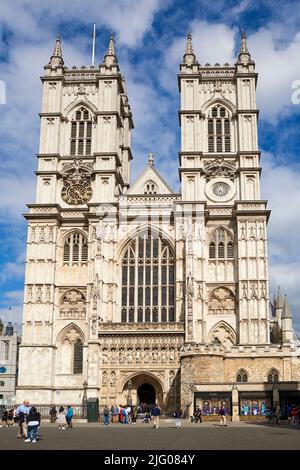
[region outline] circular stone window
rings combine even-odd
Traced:
[[[236,188],[235,183],[231,181],[227,178],[218,178],[210,181],[206,184],[205,191],[207,197],[212,201],[222,203],[227,202],[234,198],[236,193]]]
[[[230,186],[226,183],[222,182],[218,182],[213,184],[212,189],[214,195],[219,197],[223,197],[227,195],[228,194],[230,190]]]

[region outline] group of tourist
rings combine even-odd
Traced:
[[[153,423],[153,428],[159,429],[159,421],[161,413],[161,410],[157,404],[156,404],[151,407],[148,407],[148,411],[144,414],[141,405],[135,406],[112,405],[111,407],[105,406],[103,410],[103,424],[107,426],[111,423],[120,423],[127,424],[129,423],[136,424],[137,418],[139,414],[143,413],[143,419],[142,423]],[[175,419],[175,425],[177,429],[181,428],[182,411],[178,408],[174,411],[173,415]]]
[[[41,416],[36,407],[30,406],[29,401],[25,400],[22,405],[14,408],[6,409],[4,406],[1,413],[1,418],[0,427],[8,427],[12,425],[18,426],[18,431],[17,438],[24,438],[24,442],[30,442],[37,443],[37,438],[38,430],[41,420]],[[57,413],[56,407],[52,404],[49,413],[51,423],[56,423],[59,430],[65,429],[73,427],[73,408],[69,405],[66,410],[61,406]]]
[[[121,405],[112,405],[111,407],[105,406],[103,410],[103,425],[109,425],[109,423],[118,423],[127,424],[129,423],[136,424],[137,419],[138,415],[142,412],[141,406],[132,406],[128,405],[126,406],[119,404]],[[143,423],[149,423],[152,419],[153,423],[153,427],[158,428],[159,418],[161,413],[160,409],[158,405],[154,405],[151,410],[144,414]]]
[[[64,430],[68,428],[73,428],[73,417],[74,413],[73,409],[71,405],[68,405],[66,411],[63,406],[59,407],[58,412],[57,411],[55,405],[51,405],[51,407],[49,413],[50,417],[50,421],[51,423],[55,423],[58,425],[58,429],[60,430]]]

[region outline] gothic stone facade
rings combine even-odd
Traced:
[[[29,206],[24,312],[18,391],[18,401],[26,398],[36,403],[81,403],[84,397],[98,397],[101,404],[125,403],[129,396],[133,403],[146,400],[143,385],[162,406],[173,406],[178,402],[189,414],[198,403],[208,415],[215,413],[222,402],[234,416],[263,413],[266,406],[279,403],[279,393],[298,391],[300,351],[294,342],[291,314],[288,305],[279,292],[271,311],[269,299],[267,247],[268,204],[260,197],[260,153],[258,149],[256,94],[257,75],[243,33],[240,54],[235,65],[202,66],[197,62],[189,35],[179,74],[181,145],[179,156],[180,194],[174,193],[155,168],[153,154],[139,178],[130,186],[131,149],[130,138],[133,121],[124,81],[119,69],[112,36],[103,61],[99,67],[68,69],[63,62],[60,37],[43,77],[43,103],[38,161],[36,203]]]

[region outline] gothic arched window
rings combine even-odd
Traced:
[[[63,252],[63,262],[70,265],[75,264],[79,264],[86,263],[88,259],[88,247],[87,238],[83,234],[78,232],[75,232],[70,234],[64,243]]]
[[[230,115],[228,110],[220,105],[215,105],[210,111],[208,117],[208,152],[212,153],[219,152],[217,153],[227,152],[231,152]]]
[[[275,383],[279,381],[279,371],[274,368],[273,368],[269,371],[267,379],[269,381],[267,382],[271,382]]]
[[[173,253],[168,244],[160,237],[152,234],[150,230],[138,235],[131,242],[125,253],[122,263],[122,305],[121,322],[175,322],[174,297],[174,258]]]
[[[209,245],[209,259],[229,259],[234,257],[234,247],[229,232],[222,227],[221,227],[214,231],[211,243]]]
[[[79,339],[78,338],[74,344],[74,352],[73,369],[73,373],[76,374],[81,374],[83,369],[83,344],[81,340]]]
[[[71,129],[70,152],[71,155],[91,155],[92,128],[92,118],[90,113],[83,107],[78,109],[75,114],[71,123]]]
[[[243,369],[240,369],[240,370],[237,375],[237,382],[248,382],[248,376],[247,372]]]

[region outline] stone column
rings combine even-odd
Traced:
[[[238,390],[236,386],[237,385],[233,385],[232,390],[232,422],[236,422],[240,420],[239,415],[239,399]]]

